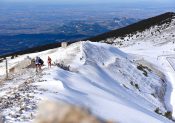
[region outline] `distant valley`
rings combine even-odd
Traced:
[[[47,31],[43,32],[43,30],[38,28],[34,30],[41,30],[37,32],[32,31],[33,29],[28,27],[24,28],[25,27],[18,27],[18,24],[16,24],[16,28],[13,27],[13,29],[11,28],[5,30],[5,28],[1,28],[0,30],[4,30],[2,35],[2,32],[0,32],[0,55],[10,54],[11,53],[35,47],[44,45],[58,42],[67,41],[69,42],[83,39],[87,38],[92,37],[99,34],[110,31],[114,29],[120,28],[136,22],[140,20],[139,19],[129,18],[121,17],[123,18],[115,18],[111,20],[95,22],[85,21],[71,21],[64,24],[53,27],[46,28],[47,26],[45,27]]]
[[[90,38],[95,36],[101,34],[120,28],[124,27],[137,22],[144,19],[148,17],[157,15],[163,11],[167,10],[167,8],[163,8],[159,9],[155,8],[149,9],[148,7],[147,9],[139,7],[136,8],[120,7],[116,5],[103,5],[99,6],[91,5],[46,5],[20,4],[16,4],[10,5],[3,3],[5,4],[0,4],[0,56],[13,53],[31,48],[64,41],[68,41],[68,42],[86,39],[90,39]],[[122,10],[125,9],[125,11]]]

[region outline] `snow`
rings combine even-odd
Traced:
[[[16,91],[23,98],[29,95],[29,99],[31,103],[27,103],[23,102],[25,106],[29,107],[30,110],[26,110],[20,115],[18,119],[12,115],[8,115],[12,112],[18,114],[20,109],[20,105],[15,104],[4,109],[2,113],[6,118],[8,122],[28,122],[32,120],[30,114],[36,115],[36,105],[41,101],[48,98],[48,99],[52,98],[65,101],[75,105],[82,106],[90,109],[93,114],[107,120],[123,123],[137,123],[135,122],[144,123],[171,123],[172,121],[154,112],[158,107],[163,115],[167,110],[162,97],[165,92],[166,83],[163,82],[161,77],[153,71],[146,70],[147,76],[142,73],[144,72],[137,68],[137,64],[133,61],[133,56],[125,53],[113,46],[101,43],[83,42],[79,42],[71,45],[66,48],[60,48],[32,54],[27,54],[11,60],[9,59],[10,66],[13,66],[28,56],[35,59],[35,56],[40,56],[46,63],[48,55],[52,58],[53,62],[58,62],[70,67],[70,70],[65,70],[54,65],[50,70],[45,65],[42,72],[37,74],[35,73],[35,69],[30,69],[26,68],[21,74],[18,73],[14,74],[18,80],[13,79],[8,82],[13,83],[18,87],[24,88],[23,90],[17,89]],[[13,92],[15,88],[12,83],[10,86],[6,80],[1,88],[0,95],[9,97],[12,94],[6,94]],[[3,68],[4,62],[0,64],[0,68]],[[27,85],[22,83],[30,81]],[[33,104],[33,108],[29,106]],[[25,120],[22,116],[26,116]]]
[[[149,94],[141,93],[134,88],[129,84],[130,80],[134,78],[132,74],[135,73],[138,80],[134,80],[139,83],[141,90],[151,93],[151,90],[154,94],[155,89],[147,85],[149,84],[147,79],[151,79],[146,77],[139,71],[135,68],[134,64],[130,63],[127,59],[127,54],[126,54],[115,48],[105,44],[97,43],[85,42],[87,43],[82,43],[79,50],[77,50],[77,46],[73,46],[76,52],[72,52],[69,48],[65,52],[71,56],[74,56],[77,61],[79,59],[80,64],[76,69],[72,62],[69,64],[67,61],[67,65],[72,65],[76,71],[66,71],[59,68],[56,68],[50,72],[53,77],[54,81],[62,82],[64,87],[64,88],[58,95],[54,95],[59,99],[64,100],[77,105],[82,105],[91,109],[93,113],[103,118],[121,122],[129,123],[133,122],[149,122],[142,120],[146,118],[152,122],[158,123],[161,122],[171,122],[162,117],[159,120],[159,115],[155,114],[154,111],[159,104],[161,110],[165,112],[164,106],[159,99],[154,98]],[[127,72],[129,66],[133,73],[127,73],[131,75],[123,75],[119,73],[118,67],[121,62],[122,66],[121,70],[122,72],[125,68]],[[161,86],[160,78],[156,77],[152,78],[152,85],[157,81],[157,86]],[[139,119],[137,114],[142,114],[143,117]],[[129,89],[126,89],[123,84],[127,85]],[[115,59],[122,60],[118,63]],[[80,58],[83,58],[81,64]],[[124,113],[127,119],[123,117]],[[132,77],[128,79],[126,76]],[[78,54],[77,51],[81,51]],[[55,72],[57,73],[55,76]]]
[[[167,88],[167,94],[171,92],[168,92],[172,90],[171,94],[171,99],[170,103],[173,107],[174,108],[169,110],[175,111],[175,101],[174,96],[175,98],[175,93],[173,88],[175,88],[175,82],[174,84],[175,76],[175,72],[170,63],[167,59],[167,57],[173,57],[174,59],[175,54],[174,47],[175,49],[175,45],[173,45],[173,42],[170,42],[165,45],[156,47],[153,47],[151,43],[150,44],[150,45],[145,46],[145,43],[141,43],[139,46],[135,45],[132,47],[123,48],[123,52],[124,51],[128,53],[137,54],[141,56],[144,59],[150,62],[156,66],[165,74],[167,78],[166,78],[170,83],[168,84],[171,84],[172,88],[171,87]],[[174,112],[173,115],[174,116],[175,116]],[[174,65],[174,63],[171,64]],[[170,107],[169,105],[168,107]]]
[[[158,26],[152,27],[142,32],[136,32],[138,33],[132,36],[127,36],[125,40],[122,40],[118,38],[114,40],[114,45],[118,47],[123,51],[130,54],[135,55],[136,58],[137,56],[137,60],[143,60],[147,61],[157,68],[159,70],[163,72],[165,76],[167,83],[166,95],[165,98],[166,106],[169,110],[173,112],[173,116],[175,119],[175,81],[175,70],[174,68],[175,64],[174,60],[175,56],[175,44],[174,46],[175,40],[175,19],[172,19],[172,22],[169,24],[165,24]],[[119,46],[118,42],[122,43],[123,44]]]

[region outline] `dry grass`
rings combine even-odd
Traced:
[[[55,102],[47,101],[43,103],[39,106],[39,113],[36,118],[34,122],[35,123],[113,123],[111,122],[103,122],[96,117],[89,113],[87,110],[77,107],[67,104],[66,104],[62,102]]]

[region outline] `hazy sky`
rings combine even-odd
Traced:
[[[65,4],[77,5],[81,4],[80,5],[84,4],[85,5],[89,4],[89,5],[93,4],[95,5],[99,4],[108,5],[114,5],[118,7],[129,7],[134,8],[138,7],[142,8],[149,7],[153,7],[157,8],[166,7],[175,8],[175,0],[0,0],[0,4],[3,5],[3,3],[7,3],[9,5],[13,5],[13,3],[33,3],[30,5],[41,4],[58,4],[63,5],[61,4],[67,5]]]
[[[104,0],[0,0],[0,1],[7,2],[50,2],[65,3],[111,3],[109,2],[114,3],[114,2],[116,3],[120,3],[125,2],[129,3],[127,2],[131,3],[136,2],[145,2],[154,3],[152,2],[156,3],[154,2],[161,3],[175,3],[174,1],[175,1],[175,0],[123,0],[122,1],[122,2],[120,1],[122,0],[107,0],[108,1]]]

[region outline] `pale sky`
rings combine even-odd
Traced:
[[[159,7],[157,8],[161,7],[165,7],[163,6],[167,7],[168,6],[172,8],[173,7],[175,7],[175,0],[0,0],[0,4],[2,5],[4,3],[8,3],[8,4],[12,3],[16,2],[14,3],[31,3],[31,1],[34,6],[34,3],[41,4],[56,4],[54,3],[61,4],[86,4],[84,5],[89,4],[107,4],[123,6],[136,7]],[[10,4],[12,5],[14,4]]]
[[[111,3],[109,2],[115,3],[113,2],[117,3],[119,2],[119,3],[126,2],[132,3],[133,2],[147,2],[152,3],[150,2],[165,3],[174,3],[175,0],[122,0],[123,1],[121,2],[121,0],[1,0],[0,1],[7,2],[56,2],[60,3],[58,2],[63,3],[69,2],[72,3],[88,3],[86,2],[91,3],[95,3],[93,2],[98,3]]]

